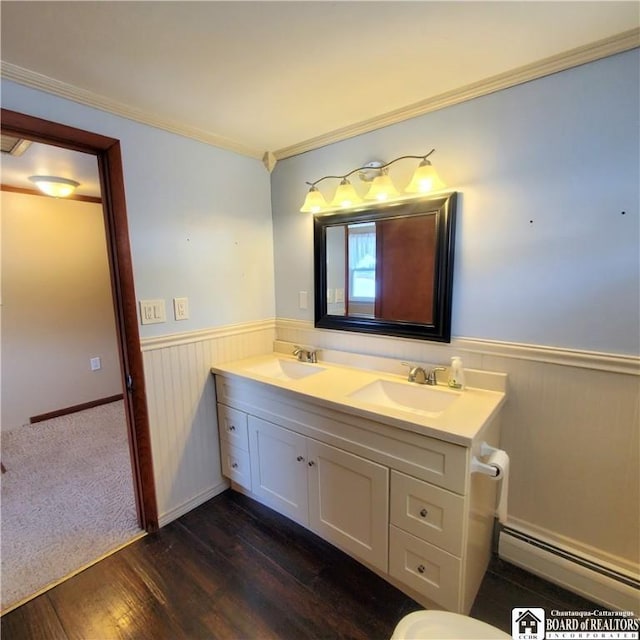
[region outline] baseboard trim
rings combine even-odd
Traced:
[[[99,406],[112,403],[123,399],[123,393],[111,396],[68,407],[51,412],[30,417],[30,422],[31,424],[48,420]]]
[[[500,558],[608,608],[623,611],[632,611],[637,616],[640,612],[640,592],[637,586],[638,582],[625,576],[606,569],[600,569],[591,562],[582,559],[576,554],[572,554],[508,529],[504,529],[500,532],[498,551]]]
[[[208,500],[228,489],[230,485],[226,480],[211,487],[167,512],[159,515],[158,522],[160,528],[161,528],[204,503]]]

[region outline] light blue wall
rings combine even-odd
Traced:
[[[298,309],[298,291],[313,291],[312,216],[298,212],[307,189],[304,183],[329,174],[342,174],[373,159],[387,161],[400,155],[425,153],[435,146],[433,162],[448,185],[461,193],[456,244],[452,333],[456,336],[626,354],[640,354],[639,97],[639,51],[634,50],[441,110],[279,162],[272,176],[277,317],[312,320],[312,302],[306,311]],[[396,164],[391,174],[399,187],[407,182],[414,165],[408,161]]]
[[[135,285],[137,298],[165,298],[168,323],[141,326],[142,338],[274,317],[273,249],[269,175],[260,161],[138,123],[4,80],[2,84],[2,107],[119,139],[121,144]],[[172,297],[189,297],[190,320],[177,322],[173,320]]]

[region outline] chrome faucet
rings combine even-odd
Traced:
[[[317,350],[312,350],[301,347],[296,345],[294,346],[293,355],[297,357],[298,361],[312,363],[317,363]]]
[[[445,371],[446,367],[437,367],[433,368],[428,371],[423,367],[404,362],[402,364],[409,367],[409,371],[407,380],[411,382],[433,386],[437,385],[437,371]]]
[[[431,385],[437,385],[437,371],[446,371],[446,367],[435,367],[431,369],[427,375],[427,379],[426,384]]]

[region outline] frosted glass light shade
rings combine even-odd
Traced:
[[[362,198],[358,194],[352,184],[345,178],[343,178],[339,186],[338,186],[334,197],[331,203],[331,207],[341,207],[345,208],[362,202]]]
[[[445,185],[438,175],[436,171],[429,160],[423,159],[415,171],[411,180],[407,187],[405,188],[405,192],[410,193],[425,193],[442,189]]]
[[[312,186],[307,194],[303,205],[300,210],[300,212],[307,213],[318,213],[323,209],[329,207],[322,193],[314,186]]]
[[[52,176],[32,176],[28,179],[35,183],[40,190],[47,195],[55,197],[67,197],[71,195],[79,185],[80,183],[69,179]]]
[[[365,199],[372,200],[384,201],[392,197],[400,195],[388,174],[384,173],[375,178],[372,183],[370,188],[365,196]]]

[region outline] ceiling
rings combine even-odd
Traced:
[[[14,156],[3,153],[0,169],[0,182],[5,185],[33,190],[37,187],[29,180],[29,176],[42,175],[54,176],[71,179],[81,183],[76,191],[77,195],[100,197],[100,183],[96,156],[38,143],[33,143],[19,156]]]
[[[31,2],[2,0],[1,54],[3,75],[123,115],[257,157],[269,150],[278,158],[362,131],[359,125],[375,129],[392,112],[398,120],[416,113],[407,108],[466,88],[539,61],[639,27],[640,4],[634,1],[498,2],[470,1],[298,2],[114,2]]]

